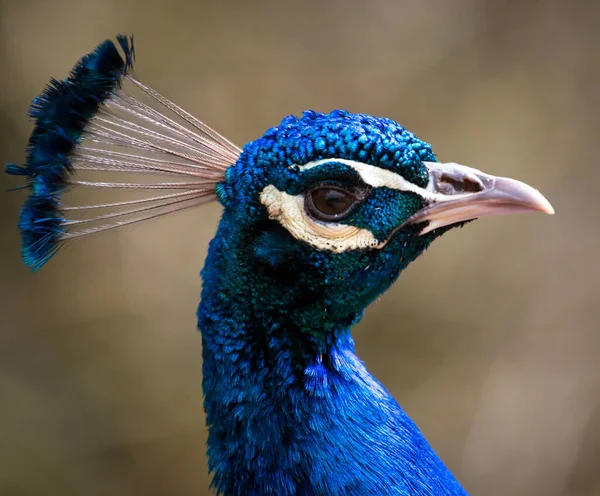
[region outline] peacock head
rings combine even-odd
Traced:
[[[422,141],[392,120],[337,110],[327,114],[306,111],[301,117],[289,116],[257,140],[246,145],[237,163],[227,170],[226,180],[217,187],[218,200],[225,206],[224,222],[232,222],[240,247],[264,284],[265,297],[294,309],[300,324],[309,326],[323,319],[352,318],[389,287],[407,265],[421,254],[433,240],[449,230],[480,216],[535,210],[553,213],[552,207],[540,193],[521,182],[492,176],[462,165],[438,163],[430,145]]]
[[[7,172],[25,177],[30,194],[21,212],[22,253],[25,263],[35,270],[45,264],[67,240],[158,217],[218,199],[225,209],[216,241],[227,249],[222,258],[230,259],[226,267],[208,263],[203,276],[227,278],[228,290],[243,300],[251,290],[259,308],[276,307],[292,316],[301,327],[320,325],[324,321],[353,320],[368,304],[390,286],[402,270],[444,232],[477,217],[535,210],[553,214],[552,207],[538,191],[518,181],[491,176],[465,166],[438,163],[430,145],[420,140],[394,121],[338,110],[328,114],[305,112],[302,117],[289,117],[241,150],[228,140],[131,75],[134,54],[133,40],[120,35],[117,42],[125,57],[110,39],[104,42],[77,63],[67,80],[53,81],[33,103],[30,114],[36,120],[24,166],[8,164]],[[63,195],[73,187],[121,189],[124,198],[112,203],[69,205]],[[98,180],[98,173],[120,174],[129,181]],[[125,194],[134,190],[149,195],[126,201]]]

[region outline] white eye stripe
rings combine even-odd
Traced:
[[[312,218],[305,212],[304,203],[304,195],[300,194],[296,196],[280,191],[274,185],[268,185],[262,191],[260,197],[261,203],[266,206],[270,218],[276,220],[297,239],[305,242],[318,249],[339,253],[351,250],[370,248],[380,249],[384,247],[388,240],[379,241],[369,230],[350,225],[339,223],[328,223],[320,222]],[[303,171],[331,163],[340,163],[346,165],[356,171],[360,176],[363,182],[375,188],[385,187],[396,190],[415,193],[429,203],[436,203],[456,199],[469,194],[446,195],[434,192],[434,184],[431,179],[426,187],[422,188],[407,180],[400,175],[388,170],[364,163],[345,159],[329,158],[307,163],[303,165],[293,165],[289,168]]]
[[[322,223],[309,217],[306,213],[304,207],[304,195],[295,196],[278,190],[274,185],[268,185],[262,191],[260,197],[261,202],[267,208],[270,218],[276,220],[297,239],[305,242],[318,249],[339,253],[354,249],[377,248],[380,244],[369,230],[350,225],[338,223]]]
[[[301,171],[310,169],[330,163],[340,163],[348,166],[357,172],[365,183],[376,188],[381,187],[385,187],[396,190],[415,193],[430,202],[439,202],[453,200],[467,195],[456,194],[451,196],[433,192],[433,184],[432,180],[424,189],[407,180],[400,175],[389,170],[380,168],[369,164],[345,159],[331,158],[309,162],[304,165],[294,165],[290,168],[295,168]]]

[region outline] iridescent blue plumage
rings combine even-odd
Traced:
[[[31,193],[22,210],[19,225],[22,235],[22,257],[26,265],[36,271],[53,256],[58,248],[57,242],[63,232],[63,218],[59,208],[59,198],[72,171],[70,155],[79,142],[85,127],[90,118],[95,115],[101,103],[106,100],[119,85],[122,78],[133,62],[134,54],[133,38],[118,36],[118,41],[125,54],[124,61],[114,43],[108,40],[99,45],[95,50],[81,59],[73,69],[68,78],[62,81],[52,80],[43,93],[33,100],[29,115],[36,122],[28,144],[27,160],[24,166],[8,164],[5,171],[10,174],[26,176]]]
[[[361,318],[363,309],[392,284],[402,269],[425,249],[435,235],[417,237],[411,228],[394,237],[383,250],[358,250],[334,253],[299,243],[262,209],[258,197],[267,184],[294,195],[320,180],[360,180],[341,162],[305,175],[292,166],[325,158],[359,160],[394,171],[422,185],[427,182],[422,160],[435,160],[430,147],[392,121],[337,110],[329,114],[306,112],[301,118],[289,117],[258,140],[246,145],[236,165],[229,170],[219,198],[226,208],[203,271],[203,290],[198,315],[203,338],[203,379],[209,435],[210,468],[215,472],[214,485],[222,495],[454,495],[465,494],[412,422],[380,383],[370,375],[355,353],[349,328]],[[383,189],[374,194],[344,223],[367,226],[384,237],[423,205],[414,194]]]
[[[23,260],[36,270],[56,252],[58,241],[141,221],[217,199],[225,209],[204,265],[202,297],[197,314],[203,342],[203,386],[207,418],[209,464],[217,494],[230,496],[393,496],[454,496],[466,494],[403,410],[356,356],[350,329],[362,316],[364,309],[395,282],[402,270],[443,233],[478,216],[529,210],[554,211],[540,193],[518,181],[494,177],[465,166],[438,163],[430,147],[394,121],[340,110],[325,114],[307,111],[300,117],[290,116],[242,150],[128,73],[133,59],[133,46],[124,36],[119,38],[125,59],[108,40],[80,61],[67,80],[52,83],[33,104],[31,114],[36,120],[24,168],[9,164],[8,173],[26,176],[30,193],[19,222],[23,240]],[[67,184],[149,191],[175,189],[175,193],[105,204],[65,207],[60,201]],[[70,181],[74,170],[169,176],[169,181],[159,183]],[[151,101],[147,103],[121,87],[126,80]],[[84,217],[66,221],[61,213],[68,210]],[[86,213],[112,209],[112,213],[86,217]],[[85,226],[77,231],[65,231],[74,226]]]

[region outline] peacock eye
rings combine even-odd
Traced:
[[[357,201],[356,197],[349,192],[339,187],[328,185],[323,185],[310,190],[305,197],[305,208],[310,215],[316,219],[329,222],[342,220],[350,213]]]

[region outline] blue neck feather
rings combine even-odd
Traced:
[[[212,242],[203,272],[203,289],[198,314],[203,343],[203,384],[209,434],[208,445],[209,465],[218,494],[232,496],[287,495],[461,495],[466,494],[433,451],[418,429],[387,391],[366,369],[355,353],[349,329],[360,317],[361,312],[309,320],[301,317],[315,305],[324,314],[321,302],[303,301],[308,292],[276,284],[276,278],[286,276],[269,270],[272,261],[260,261],[270,243],[259,240],[265,236],[277,236],[276,244],[286,243],[286,233],[260,227],[241,229],[231,211],[225,210],[217,235]]]

